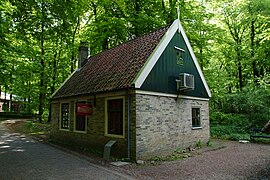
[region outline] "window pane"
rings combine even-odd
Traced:
[[[183,57],[183,53],[177,52],[176,58],[177,60],[177,65],[183,65],[184,63]]]
[[[61,106],[61,128],[64,129],[68,129],[69,127],[69,104],[67,103],[63,103]]]
[[[86,116],[76,116],[76,126],[75,126],[77,131],[85,131],[86,129]]]
[[[201,126],[200,119],[200,108],[192,108],[192,127],[200,127]]]
[[[113,100],[109,100],[107,101],[107,105],[108,123],[108,132],[106,133],[110,134],[123,135],[123,99],[117,99]]]
[[[75,130],[80,131],[86,131],[86,122],[87,116],[85,115],[77,115],[77,104],[83,103],[87,103],[84,101],[76,103],[76,115]]]

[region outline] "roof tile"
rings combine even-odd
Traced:
[[[168,26],[154,32],[141,36],[135,39],[131,40],[126,43],[122,44],[93,56],[89,58],[87,63],[80,69],[75,72],[58,91],[54,94],[53,98],[59,98],[68,97],[76,95],[81,95],[95,93],[105,91],[121,89],[130,87],[133,81],[155,48],[158,44],[165,33],[168,29],[170,27]]]

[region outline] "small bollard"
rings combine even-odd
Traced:
[[[107,160],[108,162],[110,160],[110,156],[111,148],[116,142],[117,141],[111,140],[105,144],[104,148],[103,159]]]

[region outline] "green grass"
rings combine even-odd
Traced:
[[[6,119],[8,118],[1,117],[0,116],[0,121],[8,120]]]
[[[45,134],[49,134],[50,130],[50,124],[45,124],[36,122],[28,121],[23,125],[23,127],[22,128],[24,133],[32,135],[38,135]]]
[[[15,130],[17,132],[30,135],[48,135],[50,132],[50,124],[46,124],[35,122],[31,121],[33,120],[30,120],[26,121],[22,121],[16,122],[16,123],[11,125],[11,128]]]
[[[260,138],[256,138],[255,141],[255,143],[261,143],[266,144],[270,144],[270,139]]]
[[[0,118],[11,119],[22,119],[33,118],[33,114],[29,113],[25,113],[21,112],[23,113],[13,112],[0,112]]]

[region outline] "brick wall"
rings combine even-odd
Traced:
[[[156,155],[161,155],[172,152],[179,147],[183,147],[184,148],[199,141],[207,141],[209,137],[209,122],[208,101],[183,99],[180,99],[176,102],[174,98],[158,96],[144,95],[131,93],[130,104],[131,104],[130,111],[131,126],[130,131],[130,151],[132,159],[148,159]],[[96,99],[95,106],[93,106],[93,115],[88,117],[87,133],[74,132],[74,109],[75,102],[79,100],[86,100],[94,105],[94,100],[93,96],[89,96],[65,99],[61,100],[56,100],[52,102],[52,119],[51,123],[52,127],[51,136],[52,139],[61,143],[83,147],[87,147],[91,149],[96,149],[102,153],[105,144],[110,140],[117,140],[117,144],[112,149],[112,156],[127,158],[127,99],[126,97],[125,138],[118,138],[108,137],[104,135],[105,121],[105,98],[119,96],[126,96],[126,91],[123,92],[107,93],[96,95]],[[60,102],[70,102],[70,127],[68,131],[59,130],[60,112]],[[191,113],[191,107],[201,107],[201,117],[202,129],[192,130]]]
[[[180,147],[183,148],[193,145],[200,140],[206,142],[210,138],[209,127],[209,114],[208,101],[184,99],[179,98],[176,103],[175,98],[167,97],[136,94],[136,159],[148,159],[157,155],[164,155],[173,151]],[[201,115],[201,129],[192,129],[192,107],[199,107]]]
[[[51,139],[57,142],[80,147],[85,147],[96,150],[102,153],[105,144],[110,140],[116,140],[117,142],[112,149],[111,155],[117,157],[121,157],[126,158],[127,156],[127,107],[127,98],[125,98],[126,111],[125,116],[125,137],[121,138],[109,137],[104,135],[105,127],[105,99],[109,97],[114,97],[123,96],[127,97],[127,91],[123,91],[121,92],[113,92],[100,94],[96,95],[95,99],[94,101],[94,96],[86,96],[66,99],[58,100],[54,100],[52,103],[52,117],[51,126],[52,124]],[[88,117],[87,133],[74,132],[75,114],[75,103],[77,100],[90,102],[93,106],[93,114]],[[70,105],[70,127],[68,131],[59,129],[60,113],[60,103],[64,103],[68,102]],[[135,156],[135,128],[131,128],[130,130],[131,138],[131,153],[134,158]],[[131,93],[130,98],[131,107],[130,115],[131,119],[134,119],[135,119],[135,107],[134,98],[134,94]],[[131,126],[135,127],[134,123],[134,120],[131,122]]]

